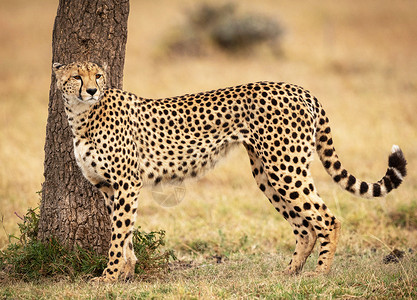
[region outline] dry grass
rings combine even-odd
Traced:
[[[321,298],[330,299],[334,298],[351,299],[355,298],[402,299],[415,299],[417,292],[415,288],[416,274],[414,265],[416,261],[408,258],[403,266],[395,265],[383,266],[372,257],[376,254],[367,252],[359,256],[345,255],[337,257],[341,261],[330,275],[324,277],[286,276],[279,273],[284,264],[282,255],[270,254],[251,256],[236,255],[226,262],[219,265],[212,261],[208,261],[197,268],[191,268],[180,270],[176,270],[163,278],[149,282],[143,281],[137,281],[133,283],[118,283],[110,285],[96,285],[80,280],[69,282],[64,280],[58,281],[46,281],[35,283],[6,284],[0,291],[0,295],[4,298],[25,299],[29,298],[44,299],[182,299],[222,299],[229,298],[256,299],[260,298],[273,299],[314,299]]]
[[[416,209],[417,196],[417,129],[417,72],[417,38],[416,1],[382,1],[303,1],[303,6],[293,1],[239,1],[242,10],[260,12],[277,18],[288,28],[283,46],[285,57],[277,57],[266,48],[256,54],[234,56],[215,52],[205,57],[165,57],[163,39],[169,35],[173,27],[183,23],[187,9],[199,2],[189,0],[131,1],[131,8],[124,85],[126,89],[144,97],[162,97],[217,88],[257,80],[289,81],[310,89],[322,102],[331,120],[336,148],[346,167],[353,173],[366,180],[378,180],[385,171],[387,155],[393,142],[401,146],[409,162],[409,175],[401,188],[382,200],[369,201],[355,198],[336,187],[317,160],[312,167],[317,186],[327,204],[343,223],[343,230],[332,275],[324,278],[284,277],[277,272],[289,261],[294,242],[289,225],[271,207],[251,178],[249,164],[243,149],[235,150],[218,168],[196,183],[188,182],[185,200],[173,208],[162,208],[153,200],[149,191],[142,193],[139,223],[146,231],[163,229],[167,231],[167,245],[175,250],[180,259],[197,261],[202,267],[175,271],[159,282],[94,287],[82,282],[71,283],[7,284],[0,290],[0,296],[19,298],[120,298],[124,296],[184,298],[275,297],[291,298],[338,297],[416,297],[417,274],[415,254],[407,257],[404,265],[382,265],[382,257],[393,247],[417,250],[416,228],[400,226],[399,219],[416,215],[407,211]],[[19,0],[0,2],[0,184],[0,219],[5,230],[0,232],[0,249],[7,244],[7,233],[16,233],[18,219],[13,213],[23,214],[27,208],[38,206],[36,191],[40,190],[43,177],[43,150],[50,78],[52,25],[56,11],[56,1],[33,2]],[[230,258],[225,263],[217,265],[206,259],[215,254]],[[307,268],[313,268],[314,259],[310,257]]]

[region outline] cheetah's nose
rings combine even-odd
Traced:
[[[97,89],[95,88],[91,89],[88,89],[86,90],[88,94],[90,94],[92,96],[96,93]]]

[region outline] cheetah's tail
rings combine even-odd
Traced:
[[[399,146],[393,145],[391,152],[388,159],[388,167],[386,172],[382,179],[375,183],[369,183],[358,179],[347,171],[342,165],[335,151],[332,140],[328,118],[324,116],[324,111],[323,109],[320,118],[318,118],[316,136],[316,149],[322,163],[328,173],[333,179],[337,183],[346,190],[357,196],[366,198],[379,197],[384,197],[393,189],[397,188],[402,182],[407,172],[406,167],[407,163],[402,151]]]

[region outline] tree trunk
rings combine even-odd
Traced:
[[[52,236],[72,248],[76,245],[86,248],[92,248],[98,253],[107,254],[110,238],[110,220],[105,207],[104,200],[101,195],[83,176],[75,161],[73,150],[72,134],[63,107],[63,102],[61,94],[57,92],[56,81],[52,74],[49,98],[48,118],[46,132],[44,172],[45,180],[42,187],[42,199],[40,208],[39,239],[46,241]],[[108,65],[107,71],[108,84],[112,87],[122,88],[123,69],[125,56],[125,48],[127,37],[127,22],[129,11],[129,0],[60,0],[54,26],[52,43],[53,51],[53,61],[65,64],[76,61],[90,61]]]

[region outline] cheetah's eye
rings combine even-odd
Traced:
[[[96,74],[95,78],[96,76],[96,80],[97,79],[101,78],[103,76],[100,74]]]
[[[77,75],[72,77],[77,80],[81,80],[81,76]]]

